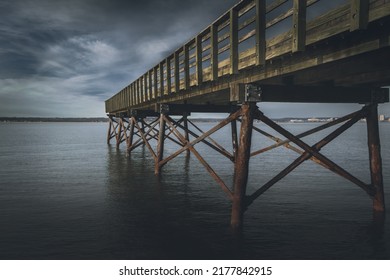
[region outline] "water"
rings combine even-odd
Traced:
[[[390,222],[388,218],[383,224],[373,221],[370,200],[362,190],[340,177],[311,162],[306,162],[256,200],[245,214],[245,225],[241,235],[233,234],[229,228],[230,204],[226,196],[192,154],[189,159],[183,154],[164,166],[161,177],[154,176],[154,162],[146,147],[135,149],[130,158],[126,157],[124,145],[118,150],[106,144],[107,123],[24,123],[20,124],[0,124],[0,259],[390,259]],[[334,142],[323,149],[323,153],[367,183],[369,179],[365,124],[358,123]],[[298,156],[282,147],[273,151],[251,159],[248,193],[253,192]],[[234,165],[204,145],[196,145],[198,150],[230,187]],[[390,161],[390,124],[384,123],[380,125],[385,189],[390,183],[389,167]],[[228,130],[223,130],[212,137],[230,149]],[[295,134],[312,128],[312,124],[283,125]],[[253,150],[272,142],[256,133],[253,139]],[[166,156],[176,150],[175,144],[166,144]],[[319,136],[326,136],[327,130],[318,136],[305,138],[310,143],[315,143]],[[203,129],[210,128],[214,123],[200,123]],[[390,192],[387,187],[387,203]]]

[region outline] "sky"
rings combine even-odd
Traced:
[[[0,0],[0,117],[105,117],[104,101],[129,84],[206,27],[213,21],[239,1],[237,0],[144,0],[140,1],[120,0]],[[285,104],[262,104],[261,108],[273,117],[337,116],[358,108],[354,105],[331,105],[330,109],[319,105],[308,106]],[[385,105],[380,108],[381,113],[390,115],[390,105]]]

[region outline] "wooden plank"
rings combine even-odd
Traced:
[[[268,13],[276,9],[285,3],[289,1],[287,0],[275,0],[266,7],[266,12]]]
[[[293,42],[292,51],[294,52],[303,51],[305,50],[306,40],[306,0],[294,0],[293,11]]]
[[[361,29],[366,29],[368,24],[369,18],[369,0],[350,0],[351,10],[350,27],[350,31],[353,31]]]
[[[215,81],[218,77],[218,30],[217,26],[214,24],[212,25],[211,26],[211,31],[210,29],[211,35],[211,42],[210,40],[211,48],[211,80]]]
[[[265,85],[261,87],[262,91],[261,96],[261,102],[280,102],[303,103],[355,103],[364,104],[374,100],[379,103],[389,102],[389,90],[384,88],[382,89],[377,89],[374,96],[372,89],[368,89],[363,87],[346,87],[324,86],[289,86]]]
[[[230,73],[231,75],[239,73],[238,72],[238,13],[235,9],[231,9],[233,10],[230,10]]]
[[[256,64],[257,66],[265,64],[266,50],[266,8],[265,1],[263,0],[256,0],[256,31],[255,29],[256,35]]]
[[[197,85],[200,85],[203,81],[203,76],[202,55],[202,37],[198,36],[196,38],[196,75]]]

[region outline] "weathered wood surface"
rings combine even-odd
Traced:
[[[329,10],[325,9],[326,1],[311,0],[307,1],[297,0],[292,1],[278,0],[266,5],[264,0],[243,0],[192,39],[111,98],[106,101],[106,112],[111,114],[126,112],[131,109],[154,109],[155,104],[162,103],[216,104],[230,104],[230,88],[236,83],[258,83],[264,85],[285,85],[287,79],[295,85],[321,85],[325,83],[341,86],[381,86],[390,84],[390,66],[383,61],[390,61],[390,0],[346,0],[343,5]],[[312,18],[313,12],[323,9],[322,13]]]

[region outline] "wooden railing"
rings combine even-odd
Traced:
[[[269,4],[264,0],[243,0],[219,18],[209,26],[154,67],[111,98],[106,101],[106,113],[112,113],[125,111],[131,108],[143,107],[142,105],[155,103],[166,96],[178,95],[205,82],[215,81],[224,76],[237,74],[243,69],[254,67],[262,67],[269,60],[290,53],[302,51],[309,45],[345,31],[365,28],[368,22],[381,17],[380,6],[389,4],[389,0],[356,0],[334,1],[304,0],[275,0]],[[336,7],[331,7],[331,2],[338,3]]]

